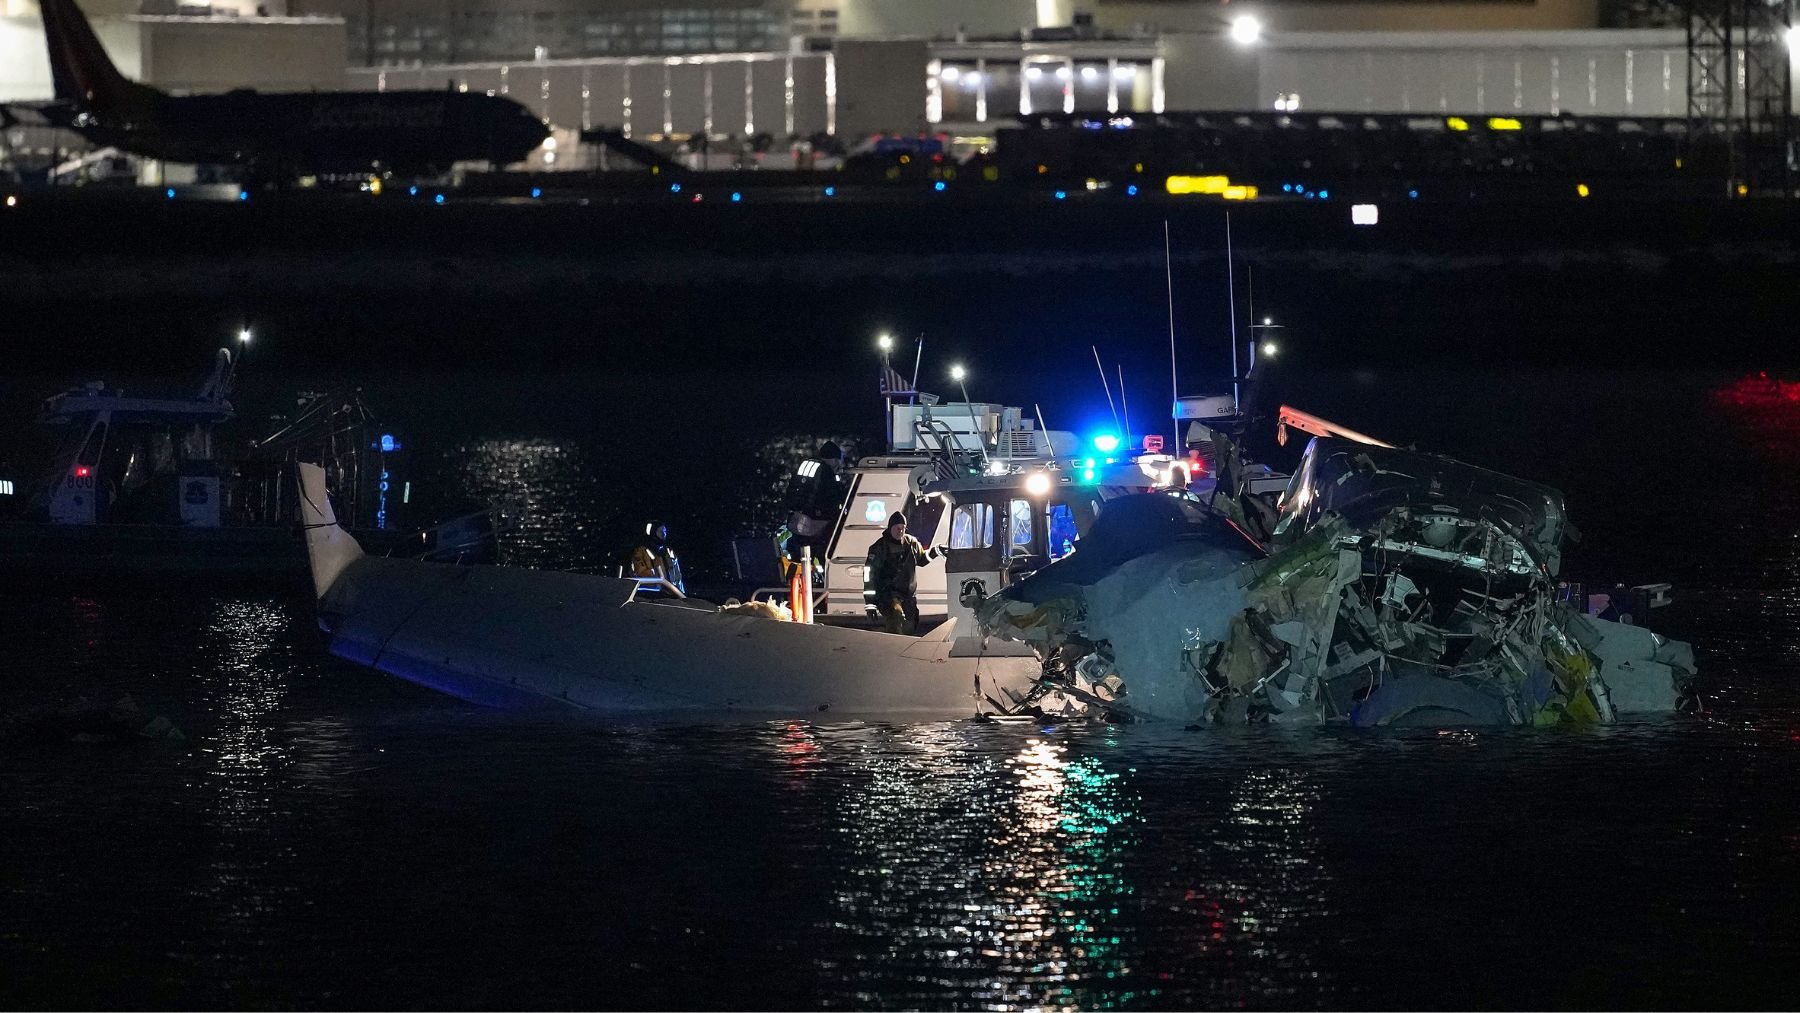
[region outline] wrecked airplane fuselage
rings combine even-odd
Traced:
[[[1267,544],[1253,545],[1228,519],[1245,515],[1218,502],[1183,504],[1188,523],[1156,547],[1106,568],[1054,565],[982,605],[984,631],[1031,643],[1045,663],[1044,681],[1121,716],[1194,722],[1457,726],[1611,722],[1620,714],[1674,711],[1690,693],[1695,670],[1691,648],[1641,628],[1591,617],[1559,600],[1558,575],[1567,523],[1561,495],[1554,489],[1430,454],[1321,437],[1313,440],[1279,505],[1279,517]],[[1168,509],[1144,504],[1127,509],[1151,515]],[[1128,498],[1171,501],[1167,494]],[[1125,503],[1115,499],[1100,520]]]

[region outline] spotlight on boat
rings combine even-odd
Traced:
[[[951,378],[960,384],[966,377],[966,371],[962,365],[958,364],[952,366],[950,372]]]
[[[1278,351],[1278,346],[1272,341],[1262,343],[1260,351],[1266,357],[1274,357]]]
[[[878,346],[882,352],[886,352],[891,351],[893,344],[893,339],[891,333],[883,333],[878,338]]]
[[[241,343],[246,344],[250,342],[252,336],[251,331],[247,328],[242,328],[239,333],[238,338]]]
[[[1051,487],[1051,481],[1049,475],[1041,471],[1030,474],[1026,479],[1024,485],[1026,491],[1030,496],[1039,497],[1047,495]]]

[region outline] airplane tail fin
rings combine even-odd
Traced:
[[[73,0],[40,0],[40,4],[56,99],[77,103],[100,112],[152,93],[151,89],[127,80],[116,68],[100,43],[86,17]]]
[[[322,598],[346,568],[363,556],[363,551],[350,533],[338,524],[327,493],[325,472],[319,465],[301,462],[298,466],[300,483],[300,505],[309,561],[317,597]]]

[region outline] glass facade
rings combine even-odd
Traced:
[[[615,5],[540,10],[468,7],[433,10],[410,7],[384,11],[379,0],[350,4],[345,12],[351,65],[384,67],[444,63],[785,50],[790,29],[788,9],[757,6],[704,6],[621,9]]]

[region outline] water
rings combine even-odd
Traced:
[[[1786,920],[1800,902],[1800,744],[1793,677],[1800,668],[1800,417],[1789,404],[1733,395],[1732,377],[1588,370],[1558,374],[1297,376],[1293,401],[1389,437],[1442,449],[1562,486],[1587,537],[1569,560],[1585,576],[1674,580],[1679,601],[1666,625],[1698,646],[1710,708],[1706,714],[1606,728],[1402,734],[1153,727],[816,724],[638,724],[487,713],[324,656],[304,588],[20,591],[5,599],[0,732],[0,1005],[81,1007],[932,1007],[955,1008],[1790,1006],[1800,945]],[[466,495],[515,497],[526,507],[506,549],[524,564],[597,566],[642,513],[664,513],[707,566],[719,564],[721,537],[779,477],[779,459],[831,430],[780,417],[706,445],[697,430],[606,414],[459,416],[455,392],[410,400],[419,474]],[[35,731],[50,710],[127,694],[184,730],[186,742],[79,743]],[[650,433],[671,445],[719,447],[703,468],[647,466],[636,449]],[[531,380],[549,399],[574,399],[588,379]],[[739,491],[723,505],[694,494],[712,484]]]

